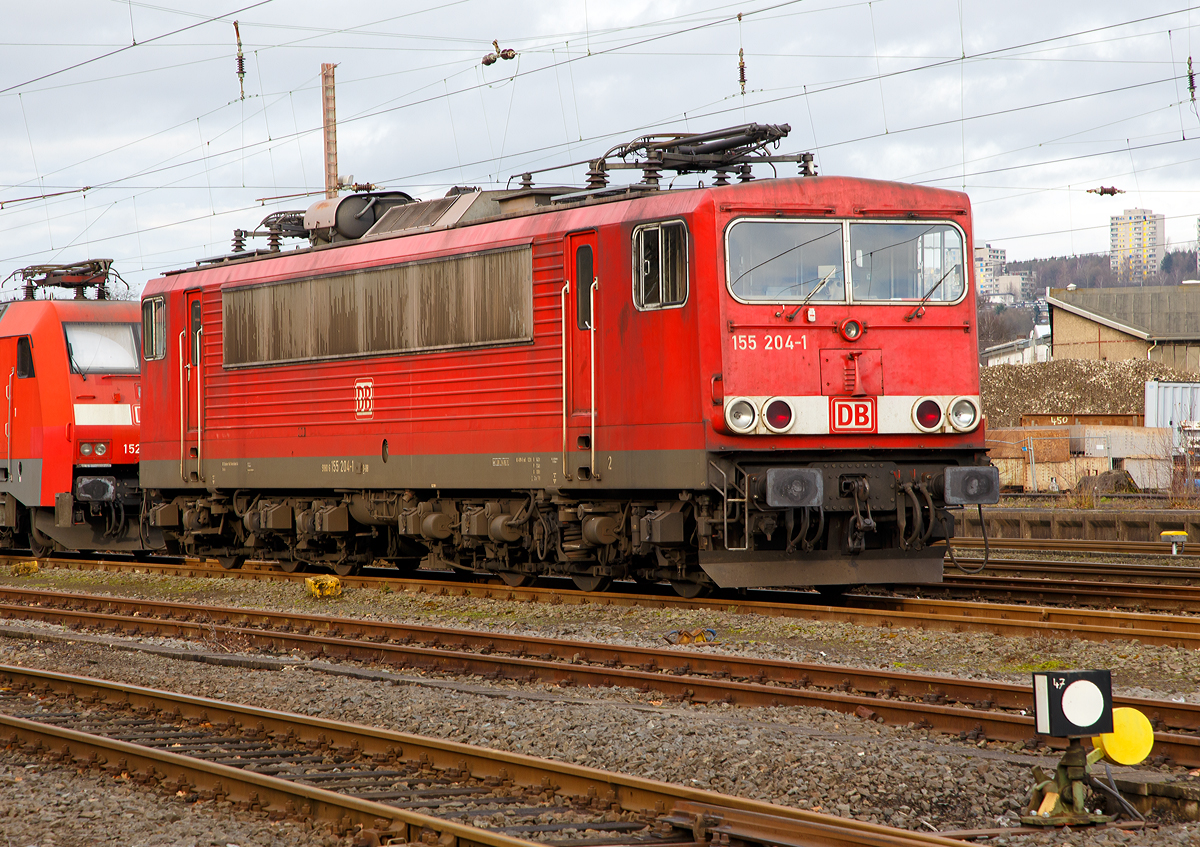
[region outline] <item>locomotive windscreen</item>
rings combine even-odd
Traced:
[[[525,246],[446,258],[364,269],[343,273],[222,290],[224,366],[229,367],[497,345],[532,341],[533,325],[531,247]]]
[[[838,222],[802,222],[767,220],[742,220],[730,227],[728,234],[728,269],[730,290],[737,298],[748,301],[787,302],[798,300],[842,301],[845,295],[842,224]]]
[[[140,374],[140,359],[138,353],[138,324],[125,323],[75,322],[63,322],[71,372],[83,374]]]

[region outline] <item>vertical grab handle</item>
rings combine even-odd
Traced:
[[[185,470],[185,447],[187,416],[186,408],[187,396],[185,350],[185,341],[186,329],[179,333],[178,341],[180,398],[180,472],[182,481],[187,482],[187,478]]]
[[[14,366],[10,371],[7,390],[8,414],[8,418],[5,427],[5,432],[7,443],[7,461],[6,480],[11,480],[12,438],[13,396],[13,380],[16,370]]]
[[[593,278],[589,293],[589,308],[590,318],[588,327],[590,340],[590,367],[591,387],[590,394],[591,416],[591,429],[590,436],[591,458],[590,466],[592,479],[600,480],[600,475],[596,469],[596,421],[597,417],[596,398],[596,361],[595,350],[596,328],[595,294],[598,289],[598,278]]]
[[[197,476],[200,481],[204,482],[204,476],[202,472],[202,443],[203,421],[202,388],[202,327],[196,331],[196,341],[195,348],[198,353],[195,364],[196,384],[197,432]]]
[[[569,279],[562,288],[560,293],[561,305],[561,330],[562,392],[562,467],[564,479],[571,481],[572,477],[569,471],[567,458],[568,444],[568,402],[567,357],[568,339],[567,328],[567,301],[570,285]]]

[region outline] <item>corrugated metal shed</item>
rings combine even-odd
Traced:
[[[1191,422],[1200,420],[1200,383],[1147,381],[1145,388],[1145,427],[1177,427],[1183,422]]]

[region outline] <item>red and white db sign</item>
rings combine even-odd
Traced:
[[[355,414],[358,419],[368,419],[373,417],[373,379],[360,379],[354,383],[355,401]]]
[[[872,433],[876,431],[877,421],[875,398],[841,398],[833,397],[830,402],[829,428],[832,433]]]

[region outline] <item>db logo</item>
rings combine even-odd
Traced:
[[[373,379],[363,379],[355,382],[355,417],[360,419],[373,417]]]
[[[874,398],[831,398],[830,405],[830,431],[834,433],[855,432],[871,433],[876,431],[876,407]]]

